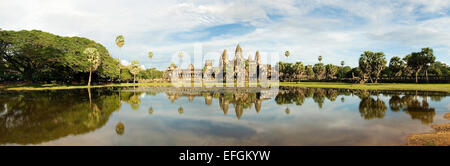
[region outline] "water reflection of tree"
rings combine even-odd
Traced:
[[[406,104],[402,98],[401,98],[397,95],[393,96],[392,96],[389,101],[389,105],[392,111],[397,112],[401,110]]]
[[[322,108],[323,106],[324,100],[325,102],[326,93],[325,89],[316,89],[313,95],[313,99],[315,103],[316,102],[318,104],[319,108]]]
[[[281,90],[275,98],[276,103],[280,105],[287,104],[291,104],[295,103],[296,105],[300,106],[304,103],[305,97],[305,92],[301,89],[297,89],[299,90]]]
[[[118,135],[123,135],[125,130],[125,127],[123,123],[122,122],[118,122],[116,125],[115,130]]]
[[[371,97],[363,97],[359,105],[359,110],[362,117],[367,120],[375,118],[380,118],[380,119],[384,117],[386,112],[387,108],[384,102],[379,98],[376,99],[376,100]]]
[[[435,115],[435,110],[434,108],[430,108],[428,103],[426,100],[422,100],[422,104],[419,100],[415,99],[408,103],[404,111],[411,116],[412,119],[416,119],[421,120],[422,123],[425,124],[429,124],[433,122],[433,119]]]
[[[285,111],[286,114],[290,114],[290,109],[288,108],[286,108]]]
[[[423,124],[429,124],[433,122],[433,119],[435,115],[435,108],[430,108],[426,95],[425,98],[424,96],[422,101],[418,101],[417,96],[410,95],[406,95],[402,97],[401,98],[397,95],[391,97],[390,102],[389,100],[391,110],[395,111],[399,111],[402,110],[406,113],[410,115],[412,119],[416,119],[420,120]]]
[[[330,89],[326,91],[327,95],[326,93],[327,100],[328,99],[333,102],[333,101],[337,100],[336,99],[339,95],[338,91],[334,89]]]
[[[92,89],[92,97],[89,103],[89,92],[83,88],[79,90],[63,91],[49,91],[29,92],[13,93],[0,96],[0,104],[3,108],[3,113],[0,117],[0,144],[12,143],[23,144],[36,144],[56,139],[70,135],[76,135],[90,132],[103,126],[108,120],[112,112],[117,111],[121,106],[118,94],[108,90]]]
[[[183,106],[182,108],[181,105],[178,109],[178,113],[181,114],[185,113],[184,112]]]
[[[428,112],[413,112],[412,109],[418,110],[418,106],[414,106],[414,102],[405,102],[405,99],[411,100],[407,97],[413,94],[423,96],[428,96],[434,100],[439,100],[447,95],[446,94],[431,92],[390,91],[382,91],[378,90],[374,91],[364,90],[339,89],[319,88],[284,87],[280,87],[279,91],[274,100],[278,105],[293,104],[301,107],[307,98],[312,98],[313,101],[318,104],[319,108],[322,108],[326,98],[333,103],[340,95],[340,101],[344,103],[345,99],[344,96],[354,95],[359,97],[361,99],[359,107],[361,115],[364,119],[382,118],[385,116],[387,107],[384,101],[380,99],[380,96],[392,97],[389,101],[389,105],[394,112],[402,110],[411,115],[413,119],[421,119],[425,121],[433,116],[427,117],[425,113],[433,114],[431,107]],[[181,96],[188,97],[190,101],[195,96],[202,96],[205,100],[205,104],[210,105],[213,99],[217,99],[221,110],[227,115],[230,103],[233,105],[236,113],[236,117],[240,119],[244,112],[244,110],[251,109],[253,105],[257,113],[259,113],[261,109],[263,99],[260,98],[260,93],[250,92],[243,92],[238,90],[233,92],[221,91],[217,91],[213,92],[209,91],[205,92],[183,92],[179,93],[175,92],[167,93],[169,98],[173,102]],[[421,109],[425,111],[428,104],[428,102],[420,102]],[[285,108],[285,112],[290,112],[290,106]],[[407,104],[409,104],[409,112],[406,112]],[[406,98],[400,97],[398,96],[403,94],[405,94]]]
[[[125,91],[121,93],[121,97],[124,102],[130,105],[133,110],[138,110],[141,103],[141,101],[139,97],[143,92],[129,92]]]
[[[153,108],[151,106],[148,111],[148,112],[151,116],[154,112]]]

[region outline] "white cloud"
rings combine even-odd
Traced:
[[[120,60],[121,64],[125,66],[127,66],[131,64],[129,61],[125,60]]]
[[[449,63],[450,41],[449,31],[450,21],[449,11],[450,1],[440,0],[405,0],[395,1],[387,0],[377,1],[335,0],[299,1],[290,0],[280,1],[263,0],[231,1],[214,1],[192,0],[181,3],[175,0],[161,1],[153,1],[141,0],[131,2],[124,0],[102,0],[93,2],[87,0],[71,1],[49,0],[38,1],[28,0],[18,0],[14,1],[5,1],[0,4],[0,28],[9,30],[38,29],[65,36],[81,36],[89,38],[104,44],[114,57],[119,56],[119,51],[113,42],[116,35],[123,34],[127,40],[123,50],[122,63],[137,59],[145,66],[155,66],[162,70],[169,65],[171,56],[178,51],[183,50],[192,54],[195,41],[179,41],[173,40],[172,35],[181,33],[194,40],[197,36],[208,35],[207,32],[197,31],[205,28],[219,25],[245,22],[255,27],[254,31],[246,34],[213,36],[202,43],[206,51],[222,52],[223,48],[232,53],[236,44],[240,42],[244,49],[254,51],[258,50],[268,52],[290,50],[292,56],[286,61],[295,61],[300,60],[307,64],[317,63],[317,56],[322,55],[325,63],[333,63],[338,64],[341,60],[345,60],[347,64],[354,66],[360,53],[367,49],[378,51],[385,51],[389,57],[393,55],[403,55],[427,46],[436,47],[435,53],[438,60]],[[152,51],[156,54],[151,62],[146,55],[148,51]],[[270,16],[277,16],[279,20],[270,20]]]

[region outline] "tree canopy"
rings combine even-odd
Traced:
[[[405,56],[404,59],[406,62],[407,66],[411,68],[415,73],[416,81],[417,84],[418,82],[418,78],[417,78],[420,71],[425,70],[427,73],[428,68],[435,62],[435,58],[432,49],[427,47],[428,48],[421,48],[423,49],[419,52],[412,52],[412,53]]]
[[[385,67],[387,62],[385,56],[386,55],[382,52],[377,52],[365,51],[361,56],[359,60],[359,67],[363,73],[363,77],[367,77],[369,78],[371,82],[373,82],[377,83],[379,76],[381,72]]]
[[[65,82],[76,81],[86,78],[89,71],[90,64],[88,58],[82,52],[87,48],[93,48],[97,49],[102,64],[98,66],[99,70],[95,74],[101,79],[112,79],[119,75],[111,68],[117,67],[116,60],[112,58],[106,48],[100,44],[88,39],[80,37],[63,37],[36,30],[28,31],[23,30],[21,31],[0,31],[0,59],[3,63],[1,66],[3,70],[7,70],[11,73],[15,73],[16,77],[22,80],[32,82],[52,81],[53,80]]]

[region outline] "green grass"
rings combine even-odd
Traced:
[[[305,87],[320,88],[333,88],[352,89],[375,90],[408,90],[431,91],[435,91],[450,92],[450,84],[425,84],[403,83],[389,83],[367,84],[360,84],[342,83],[320,82],[302,82],[298,83],[292,82],[282,82],[278,85],[283,86]],[[46,84],[39,85],[33,84],[27,84],[25,85],[8,85],[1,88],[1,89],[6,90],[48,90],[71,89],[75,89],[88,88],[88,86],[82,85],[68,85]],[[90,88],[109,87],[115,87],[138,86],[169,86],[173,84],[169,83],[122,83],[118,84],[99,85],[94,85]]]
[[[49,84],[23,84],[21,85],[9,85],[2,87],[0,87],[0,89],[7,90],[54,90],[73,89],[78,89],[89,88],[87,85],[69,85]],[[99,85],[92,85],[90,88],[91,88],[112,87],[117,87],[138,86],[169,86],[173,84],[169,83],[113,83],[115,84]]]
[[[404,83],[388,83],[366,84],[353,84],[349,83],[315,82],[302,82],[298,83],[292,82],[282,82],[281,81],[280,86],[289,86],[302,87],[325,88],[336,88],[351,89],[374,90],[408,90],[431,91],[435,91],[450,92],[450,84],[426,84]]]

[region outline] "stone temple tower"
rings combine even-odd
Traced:
[[[231,77],[229,78],[230,80],[233,74],[233,69],[227,69],[227,68],[230,64],[230,63],[227,56],[227,50],[225,49],[222,54],[220,59],[219,60],[219,69],[220,69],[219,73],[215,73],[223,77],[219,77],[220,81],[221,79],[225,84],[227,77]],[[230,72],[227,72],[228,71]]]
[[[256,51],[255,60],[258,66],[259,65],[261,64],[261,59],[259,51]]]
[[[239,44],[238,44],[235,51],[235,59],[242,59],[242,49]]]
[[[243,57],[242,56],[242,49],[239,44],[238,44],[235,51],[234,64],[234,74],[236,78],[244,78],[245,80],[245,61]]]
[[[229,62],[228,63],[227,50],[225,49],[222,54],[220,59],[219,60],[219,67],[223,69],[224,69]]]

